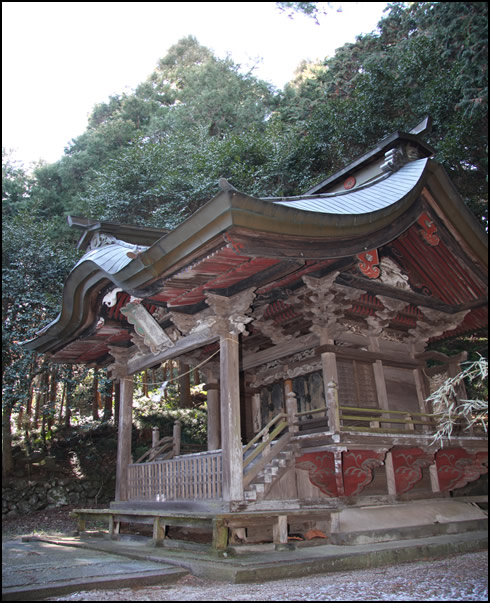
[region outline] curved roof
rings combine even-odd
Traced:
[[[42,352],[57,352],[74,342],[94,335],[104,293],[117,286],[128,294],[145,299],[145,303],[170,306],[185,312],[194,310],[203,303],[205,290],[218,290],[230,295],[242,286],[255,286],[265,291],[317,270],[330,270],[333,263],[341,261],[349,268],[356,263],[356,254],[388,244],[416,225],[420,216],[431,205],[431,218],[438,218],[451,235],[450,254],[455,241],[479,271],[477,281],[482,281],[487,254],[483,231],[467,209],[443,170],[432,160],[425,158],[409,162],[398,170],[378,177],[352,190],[298,197],[258,199],[231,189],[221,192],[170,233],[165,234],[143,252],[128,254],[128,248],[117,244],[110,244],[93,250],[84,255],[71,272],[64,286],[62,309],[58,317],[24,346]],[[429,249],[413,255],[404,247],[400,253],[408,254],[406,270],[411,269],[420,285],[424,285],[424,273],[409,262],[428,261]],[[482,296],[480,287],[477,292],[455,301],[452,305],[478,303]],[[452,256],[444,259],[444,271],[455,260]],[[447,302],[436,292],[439,301]]]
[[[428,160],[428,158],[409,162],[397,171],[393,173],[386,174],[351,191],[344,191],[313,196],[294,197],[270,200],[278,205],[282,205],[302,211],[308,211],[327,214],[339,214],[354,215],[375,212],[388,207],[404,198],[416,185],[422,176]]]

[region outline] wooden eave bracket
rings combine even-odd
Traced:
[[[357,254],[359,262],[358,266],[361,273],[371,279],[375,279],[379,277],[381,273],[379,266],[379,255],[377,249],[374,249]]]
[[[121,309],[121,313],[126,316],[129,323],[134,325],[135,332],[144,339],[144,343],[149,347],[153,354],[157,354],[161,349],[173,347],[174,343],[144,306],[133,301],[127,304]]]

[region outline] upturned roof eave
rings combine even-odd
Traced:
[[[426,176],[430,175],[433,186],[439,186],[450,191],[452,219],[457,228],[465,228],[464,240],[471,239],[473,224],[458,194],[451,185],[448,178],[429,160],[424,175],[410,191],[393,205],[371,213],[350,215],[320,214],[275,204],[235,191],[221,192],[171,232],[165,235],[116,273],[110,273],[97,263],[96,259],[81,260],[70,274],[64,287],[62,309],[58,317],[40,332],[36,338],[24,343],[25,348],[45,353],[60,349],[86,332],[95,322],[100,302],[93,299],[100,298],[103,292],[114,286],[141,296],[162,279],[181,269],[217,245],[223,245],[223,235],[233,229],[239,228],[263,235],[272,234],[309,239],[313,237],[343,240],[359,240],[359,252],[363,251],[363,238],[382,230],[410,209],[417,200],[426,182]],[[380,245],[388,242],[379,240]],[[456,213],[462,217],[459,222]],[[482,255],[480,248],[476,255]]]

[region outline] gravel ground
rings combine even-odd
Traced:
[[[52,601],[488,601],[488,552],[477,552],[434,561],[424,561],[358,571],[336,573],[255,584],[244,584],[234,585],[200,579],[189,575],[174,585],[112,591],[98,591],[80,592],[62,597],[46,599]]]

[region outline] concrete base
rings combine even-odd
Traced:
[[[488,532],[475,531],[466,533],[360,545],[328,545],[298,547],[293,550],[275,551],[265,544],[263,552],[258,545],[252,552],[235,556],[232,550],[227,551],[219,558],[210,553],[152,547],[147,544],[138,545],[98,538],[89,538],[84,540],[44,538],[27,544],[31,546],[49,546],[58,548],[65,564],[69,564],[73,572],[71,579],[59,584],[59,576],[63,569],[53,571],[53,564],[49,564],[49,572],[42,573],[33,571],[31,575],[36,584],[30,584],[23,575],[24,584],[12,579],[19,570],[18,565],[12,565],[10,579],[4,580],[4,600],[38,600],[43,597],[93,588],[105,589],[126,586],[147,585],[161,583],[168,579],[175,580],[180,574],[167,574],[170,565],[177,572],[186,570],[199,577],[233,583],[250,583],[287,578],[297,578],[313,574],[362,569],[412,561],[436,558],[486,549],[488,545]],[[76,575],[76,563],[68,561],[79,559],[82,552],[101,563],[105,555],[119,558],[116,566],[121,572],[120,577],[113,575],[99,576],[89,580],[80,576],[81,567]],[[143,564],[135,576],[124,574],[124,559],[137,561]],[[159,575],[152,573],[160,563],[164,566]],[[39,559],[35,555],[30,561],[34,568]]]
[[[402,504],[367,507],[346,508],[332,514],[332,524],[331,528],[332,534],[346,534],[354,532],[364,531],[368,526],[370,531],[413,526],[427,526],[437,524],[444,524],[471,521],[485,521],[488,516],[487,512],[483,511],[477,506],[469,502],[448,499],[444,500],[434,499],[435,500],[413,501]]]
[[[127,556],[121,556],[110,551],[99,552],[88,548],[59,546],[57,542],[32,538],[22,542],[12,541],[2,543],[2,601],[37,601],[48,597],[59,596],[83,590],[132,588],[176,582],[189,572],[173,564],[134,559]]]

